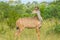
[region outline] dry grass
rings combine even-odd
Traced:
[[[47,34],[47,31],[53,27],[54,27],[55,23],[56,20],[54,19],[52,20],[44,20],[44,23],[43,21],[42,26],[40,30],[40,39],[43,40],[60,40],[60,35],[55,34],[53,33]],[[16,30],[17,29],[10,30],[6,24],[4,22],[2,26],[1,24],[0,27],[1,29],[3,26],[4,29],[2,33],[0,35],[0,40],[14,40],[14,33]],[[20,38],[17,38],[17,40],[37,40],[35,29],[27,29],[27,28],[23,31],[22,32]],[[60,22],[58,21],[57,19],[58,23]],[[5,30],[7,31],[4,31]]]

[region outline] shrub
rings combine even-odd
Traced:
[[[57,24],[55,27],[54,31],[57,33],[60,33],[60,24]]]

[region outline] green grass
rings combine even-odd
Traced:
[[[55,22],[57,20],[53,19],[51,20],[44,20],[42,24],[42,26],[40,30],[40,39],[43,40],[60,40],[60,35],[53,33],[55,32],[50,32],[49,34],[47,33],[49,29],[54,28],[54,25],[56,25]],[[0,40],[14,40],[14,34],[16,30],[17,29],[10,30],[9,27],[9,25],[8,27],[6,23],[0,23]],[[25,28],[25,30],[21,32],[20,38],[16,39],[19,40],[37,40],[36,32],[35,29],[29,29]],[[58,19],[57,21],[59,23],[60,23]],[[2,28],[3,26],[3,30]]]

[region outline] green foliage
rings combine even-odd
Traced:
[[[60,24],[57,24],[55,27],[54,31],[57,33],[60,33]]]
[[[23,18],[23,17],[33,17],[36,16],[36,14],[31,14],[32,13],[32,11],[34,9],[34,3],[30,3],[30,4],[27,3],[27,5],[20,3],[18,4],[18,1],[16,5],[11,5],[9,3],[6,3],[6,2],[0,2],[0,33],[1,35],[0,35],[0,38],[1,40],[15,40],[13,39],[14,37],[13,35],[15,34],[16,29],[14,29],[16,27],[16,20],[20,18]],[[57,39],[57,40],[60,40],[60,37],[59,37],[60,35],[59,36],[56,36],[56,34],[55,35],[53,33],[59,33],[60,34],[60,24],[55,24],[55,21],[56,19],[53,20],[53,18],[57,18],[60,19],[60,1],[57,1],[57,2],[51,2],[51,3],[42,2],[42,3],[36,5],[39,5],[39,7],[41,12],[41,15],[42,15],[43,19],[45,20],[43,21],[42,26],[40,30],[41,31],[41,34],[40,35],[41,35],[41,40],[46,40],[47,39],[47,40],[54,40]],[[34,35],[36,35],[36,34],[34,34],[35,32],[33,32],[34,31],[34,29],[27,29],[21,34],[21,38],[19,38],[24,40],[27,39],[27,37],[28,37],[28,40],[34,40],[34,39],[37,40],[36,38],[33,38],[33,36],[36,37],[36,36],[34,36]],[[51,33],[52,35],[47,36],[49,34]],[[49,20],[49,18],[51,18],[51,20]],[[31,36],[31,38],[29,37],[28,36]],[[29,30],[32,32],[29,32]],[[60,20],[59,23],[60,23]],[[49,4],[47,5],[47,4]],[[31,34],[33,34],[31,35]],[[24,35],[22,36],[22,35]],[[52,39],[52,38],[54,38]],[[45,19],[46,19],[46,20]],[[48,19],[48,20],[47,20]],[[57,20],[58,21],[58,20]],[[12,29],[12,30],[11,29]],[[27,34],[28,34],[28,35]],[[47,34],[47,35],[46,35]],[[27,35],[27,36],[26,35]],[[45,35],[46,35],[46,36]],[[24,38],[24,39],[23,39]],[[58,39],[59,38],[59,39]]]
[[[41,14],[44,19],[55,17],[56,18],[60,18],[60,2],[58,0],[57,2],[53,2],[48,4],[44,9],[42,14]]]
[[[58,23],[57,23],[54,25],[49,29],[48,29],[46,33],[49,34],[53,33],[58,34],[60,34],[60,24]]]
[[[25,5],[25,4],[20,3],[15,5],[11,5],[8,3],[4,2],[0,2],[0,20],[1,22],[5,20],[10,27],[10,28],[14,28],[15,27],[15,23],[18,18],[25,17],[32,17],[37,16],[32,14],[31,15],[33,8],[34,10],[34,3],[30,3]],[[42,14],[43,19],[46,19],[54,17],[56,18],[60,18],[60,2],[56,1],[58,2],[46,3],[48,2],[43,2],[40,4],[36,4],[39,5],[40,10],[41,12],[41,16]]]

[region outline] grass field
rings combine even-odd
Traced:
[[[43,40],[60,40],[60,35],[53,32],[50,32],[50,29],[54,28],[54,25],[56,25],[55,22],[57,20],[53,19],[51,20],[44,20],[42,24],[42,27],[40,29],[40,39]],[[9,25],[8,27],[7,25],[4,21],[4,23],[0,23],[0,40],[14,40],[14,34],[16,30],[16,28],[12,30],[9,29]],[[20,36],[21,37],[16,39],[18,40],[37,40],[36,33],[35,29],[29,29],[25,28],[24,32],[23,30]],[[59,24],[60,22],[59,20],[58,20],[57,21]]]

